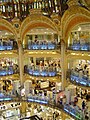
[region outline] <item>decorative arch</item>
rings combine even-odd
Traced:
[[[34,14],[36,15],[32,15],[28,17],[23,21],[21,25],[20,32],[21,40],[23,40],[23,39],[28,31],[29,31],[34,28],[41,27],[50,28],[58,32],[58,27],[57,26],[53,21],[46,17],[42,15],[38,15]]]
[[[17,35],[16,31],[11,23],[4,19],[0,18],[0,30],[6,30],[12,33],[16,36],[17,36]]]
[[[90,23],[90,12],[87,10],[79,6],[74,6],[70,8],[65,12],[65,13],[62,18],[61,22],[62,30],[62,36],[64,40],[67,40],[70,33],[73,28],[78,25],[84,23]]]

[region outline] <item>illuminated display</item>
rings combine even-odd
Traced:
[[[69,105],[65,104],[67,105],[64,105],[64,111],[65,111],[76,118],[76,119],[81,120],[82,120],[82,114],[81,110],[77,110],[73,107]]]
[[[12,68],[8,70],[4,69],[6,70],[0,70],[0,76],[10,75],[14,74],[13,68]]]
[[[80,78],[79,76],[71,74],[71,76],[70,80],[73,81],[74,81],[79,84],[86,86],[90,86],[90,82],[89,78],[85,77]]]
[[[84,51],[90,50],[90,45],[85,45],[87,44],[83,45],[77,44],[73,44],[71,47],[72,50],[83,50],[81,51],[85,50]]]
[[[0,101],[8,101],[13,99],[9,96],[6,96],[2,93],[0,93]]]
[[[34,45],[28,45],[28,49],[39,50],[40,49],[44,50],[49,49],[55,49],[56,47],[57,46],[53,44],[43,45],[36,45],[32,44]]]
[[[34,97],[28,97],[28,101],[31,102],[35,102],[43,104],[48,104],[48,100],[43,99],[38,97],[38,99],[35,95]]]
[[[27,73],[31,74],[29,75],[38,76],[44,76],[42,77],[48,76],[53,77],[51,76],[56,76],[56,72],[54,71],[49,71],[51,72],[44,71],[40,72],[40,70],[36,70],[28,69],[28,72]]]

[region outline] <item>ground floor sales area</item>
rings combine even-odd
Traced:
[[[47,106],[37,104],[29,103],[24,103],[14,102],[12,103],[1,103],[0,107],[1,109],[0,108],[1,117],[0,115],[0,120],[21,120],[19,119],[23,120],[27,120],[25,119],[29,120],[28,118],[32,116],[37,115],[40,119],[38,120],[56,120],[54,119],[59,120],[75,120],[68,115],[64,113],[66,112],[64,112]],[[26,109],[23,109],[26,111],[23,111],[22,107]],[[32,120],[31,118],[30,120]]]

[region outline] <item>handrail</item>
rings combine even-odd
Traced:
[[[68,45],[67,50],[71,50],[80,51],[90,51],[90,43],[86,44],[88,43],[84,44],[77,43],[73,44],[69,44],[69,47]]]
[[[45,77],[50,76],[55,76],[59,74],[57,73],[61,73],[60,69],[61,70],[59,66],[59,71],[58,69],[57,71],[57,67],[49,67],[41,66],[43,67],[37,66],[26,66],[24,69],[24,73],[26,73],[33,76],[45,76],[43,77],[47,76]]]
[[[71,80],[70,81],[74,83],[75,81],[75,84],[84,86],[89,87],[90,87],[90,76],[89,75],[85,76],[84,74],[80,75],[78,72],[74,71],[70,72],[69,71],[69,76],[67,77]]]
[[[24,46],[24,50],[53,50],[60,49],[62,47],[60,45],[56,44],[37,44],[33,43],[35,44],[31,44]]]
[[[17,69],[14,69],[14,67],[9,67],[11,66],[8,67],[0,68],[0,76],[5,76],[9,75],[18,74],[19,72],[18,66]]]
[[[63,104],[57,103],[51,99],[45,99],[47,100],[41,99],[39,97],[35,99],[35,97],[33,100],[33,97],[31,101],[29,98],[31,97],[23,97],[19,96],[21,97],[11,97],[11,100],[4,100],[5,97],[1,97],[3,98],[3,101],[0,102],[29,102],[41,104],[46,106],[46,105],[50,107],[55,108],[59,110],[61,110],[66,113],[72,117],[77,120],[84,120],[83,117],[83,111],[82,113],[81,109],[76,110],[78,109],[76,109],[72,106],[68,104]],[[43,101],[47,101],[48,102],[43,102]],[[7,96],[6,98],[8,98]],[[38,101],[39,99],[39,103]]]

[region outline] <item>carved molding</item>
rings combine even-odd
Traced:
[[[12,33],[16,36],[17,36],[17,32],[16,31],[11,23],[4,19],[0,18],[0,29],[2,30],[6,30]]]
[[[66,39],[68,37],[68,33],[70,32],[73,27],[81,23],[90,22],[90,12],[87,10],[79,6],[74,6],[70,8],[69,8],[64,14],[61,20],[62,34],[63,39]]]
[[[67,41],[69,34],[74,27],[80,24],[85,23],[90,23],[90,19],[83,16],[78,16],[74,18],[69,22],[65,32],[65,37],[64,37]]]
[[[58,25],[56,24],[50,19],[42,15],[32,15],[28,17],[22,22],[20,30],[20,35],[22,38],[23,39],[26,33],[31,29],[37,27],[45,27],[50,28],[58,32]]]

